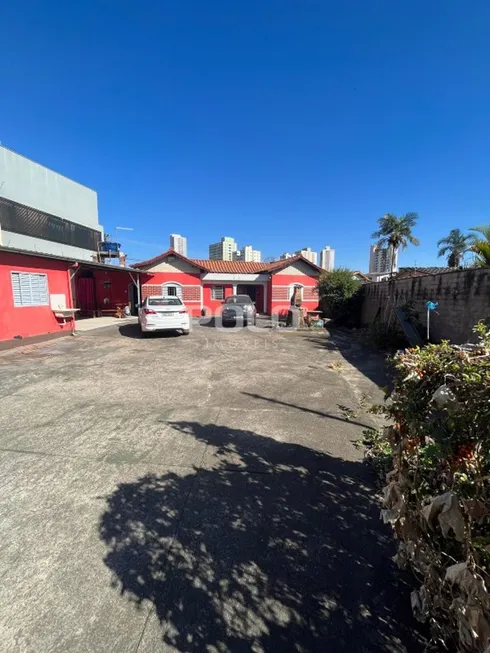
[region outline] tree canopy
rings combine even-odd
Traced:
[[[437,244],[439,248],[438,257],[447,256],[448,266],[458,268],[462,263],[464,254],[471,249],[474,239],[473,235],[466,235],[462,233],[460,229],[452,229],[447,237],[440,239]]]
[[[418,219],[418,213],[410,212],[398,217],[398,216],[388,213],[378,219],[378,230],[373,233],[372,237],[377,240],[378,246],[383,248],[390,247],[395,253],[400,249],[405,249],[410,244],[418,246],[421,242],[414,236],[412,231],[416,224]],[[392,257],[392,273],[394,265],[394,257]]]
[[[490,225],[484,225],[479,227],[474,227],[470,230],[475,232],[480,235],[475,235],[471,249],[476,255],[476,262],[479,267],[485,267],[490,266]]]

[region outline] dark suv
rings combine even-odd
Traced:
[[[222,322],[223,326],[234,324],[243,321],[243,325],[256,324],[256,308],[250,297],[247,295],[232,295],[227,297],[223,303],[222,316]]]

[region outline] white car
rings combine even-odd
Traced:
[[[138,311],[138,315],[140,330],[143,337],[149,332],[176,330],[174,331],[181,331],[183,335],[189,335],[191,328],[191,319],[189,315],[188,310],[181,300],[181,299],[175,296],[151,296],[146,298],[140,306]]]

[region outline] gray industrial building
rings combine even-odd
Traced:
[[[98,248],[98,244],[103,238],[103,229],[98,220],[97,193],[93,190],[20,155],[0,145],[0,245],[25,250],[86,260],[90,260]]]

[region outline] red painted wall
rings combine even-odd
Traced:
[[[268,290],[269,314],[277,314],[281,317],[285,317],[290,306],[289,289],[289,285],[296,284],[304,286],[302,305],[309,310],[317,310],[319,301],[318,296],[314,290],[318,280],[318,276],[308,275],[272,275]],[[288,286],[288,288],[282,288],[282,286]]]
[[[223,300],[213,300],[211,296],[211,291],[212,285],[223,285],[224,287],[225,298],[233,294],[233,284],[226,284],[219,283],[215,284],[203,284],[203,306],[206,310],[206,315],[218,315],[221,313]]]
[[[198,273],[170,272],[148,272],[141,274],[141,284],[147,283],[156,284],[160,284],[172,281],[174,281],[183,285],[200,285],[201,281],[200,274]]]
[[[278,313],[283,317],[291,305],[287,289],[279,287],[297,283],[304,286],[303,299],[303,305],[310,310],[315,310],[318,306],[318,296],[313,290],[317,283],[318,276],[301,274],[293,275],[272,275],[267,288],[267,300],[265,309],[269,314]],[[201,285],[201,278],[199,273],[193,274],[178,272],[149,272],[141,275],[142,292],[143,298],[150,294],[157,294],[161,292],[161,284],[171,281],[179,282],[185,289],[186,285],[194,286]],[[207,315],[216,315],[221,312],[222,300],[211,300],[211,285],[225,285],[225,298],[233,293],[233,283],[228,283],[217,284],[203,283],[202,307],[206,310]],[[198,316],[202,310],[199,302],[185,302],[193,316]],[[258,284],[257,306],[260,313],[263,301],[263,293],[262,286]]]
[[[128,286],[132,282],[129,274],[125,274],[120,272],[114,272],[97,269],[93,271],[95,282],[95,294],[97,305],[100,309],[115,309],[118,305],[123,306],[127,305],[129,301],[128,294]],[[104,299],[108,299],[109,303],[104,303]]]
[[[62,326],[59,320],[55,317],[50,305],[37,307],[14,307],[10,272],[22,272],[45,273],[48,278],[48,290],[50,294],[65,294],[67,306],[71,308],[68,277],[68,269],[69,263],[45,258],[6,253],[1,252],[0,257],[0,340],[9,340],[17,336],[25,337],[58,332],[62,330],[71,331],[71,321],[67,320],[66,326]]]
[[[81,315],[90,315],[90,311],[103,310],[115,310],[119,306],[123,307],[129,304],[131,299],[129,290],[129,286],[133,284],[130,274],[131,270],[121,272],[121,268],[105,270],[86,268],[82,264],[75,277],[73,300],[76,308],[82,309]]]
[[[183,296],[183,300],[187,307],[191,315],[197,317],[201,315],[201,307],[200,292],[194,286],[201,286],[201,282],[200,273],[168,272],[149,272],[141,275],[140,280],[142,291],[142,300],[148,295],[157,294],[161,293],[161,284],[174,281],[182,286]],[[189,287],[186,292],[186,286]]]

